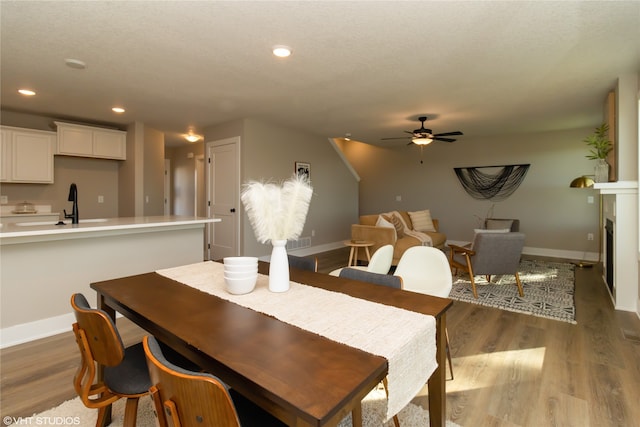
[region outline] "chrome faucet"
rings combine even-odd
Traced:
[[[66,209],[63,209],[65,219],[72,219],[72,224],[78,224],[79,220],[77,200],[78,200],[77,191],[77,187],[75,183],[72,183],[70,186],[68,201],[73,202],[72,213],[70,215],[66,213]]]

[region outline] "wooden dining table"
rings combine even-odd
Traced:
[[[218,376],[233,388],[290,426],[336,426],[347,414],[352,413],[354,427],[362,426],[361,400],[387,375],[388,364],[386,359],[331,340],[170,279],[155,272],[92,283],[90,287],[97,292],[97,305],[115,319],[115,312],[120,313],[205,370]],[[292,268],[289,275],[292,281],[432,316],[436,318],[436,357],[438,366],[428,381],[428,397],[431,426],[445,426],[445,341],[446,311],[453,304],[450,300]],[[259,273],[268,275],[268,263],[259,262]]]

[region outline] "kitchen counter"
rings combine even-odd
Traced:
[[[219,222],[220,219],[178,216],[152,216],[148,217],[133,217],[98,219],[80,219],[78,224],[71,224],[71,219],[64,219],[64,225],[56,225],[56,221],[28,221],[0,225],[0,245],[74,238],[94,237],[99,234],[121,232],[127,233],[142,232],[152,228],[169,228],[189,226],[201,227],[205,223]]]
[[[5,347],[71,330],[74,318],[69,301],[73,293],[82,292],[95,307],[96,293],[89,288],[90,283],[203,261],[205,257],[205,226],[221,219],[177,216],[142,217],[99,219],[80,219],[79,224],[71,224],[67,219],[64,226],[56,226],[54,221],[3,224],[0,228],[0,347]]]

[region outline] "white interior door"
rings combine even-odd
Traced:
[[[207,178],[208,216],[221,219],[221,222],[208,225],[208,237],[209,259],[219,259],[229,256],[238,256],[240,252],[239,244],[240,228],[239,214],[240,184],[240,164],[239,160],[240,138],[236,137],[227,139],[206,143],[207,163]]]
[[[171,182],[170,177],[171,177],[170,173],[171,169],[170,164],[171,163],[170,159],[165,159],[164,162],[164,215],[167,216],[171,214]]]

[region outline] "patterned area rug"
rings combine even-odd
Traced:
[[[77,426],[94,426],[97,418],[97,409],[87,409],[82,403],[79,398],[75,398],[47,411],[28,417],[5,417],[3,425],[12,425]],[[393,420],[384,423],[384,415],[386,411],[386,397],[383,387],[377,387],[365,397],[362,404],[363,420],[363,427],[393,427]],[[429,425],[429,412],[420,406],[410,403],[397,415],[402,427],[423,427]],[[136,427],[156,427],[156,418],[154,414],[153,405],[150,397],[144,395],[139,402]],[[122,427],[124,415],[124,399],[120,399],[113,404],[112,422],[109,427]],[[339,423],[339,427],[351,427],[351,415],[349,415]],[[446,427],[462,427],[457,424],[447,420]]]
[[[454,279],[453,287],[449,297],[455,300],[487,306],[576,324],[574,296],[575,290],[574,281],[574,265],[569,263],[562,263],[531,260],[522,260],[519,271],[525,297],[519,297],[514,275],[497,275],[491,277],[491,283],[487,283],[485,276],[476,276],[475,280],[479,299],[474,298],[468,274],[459,270]]]

